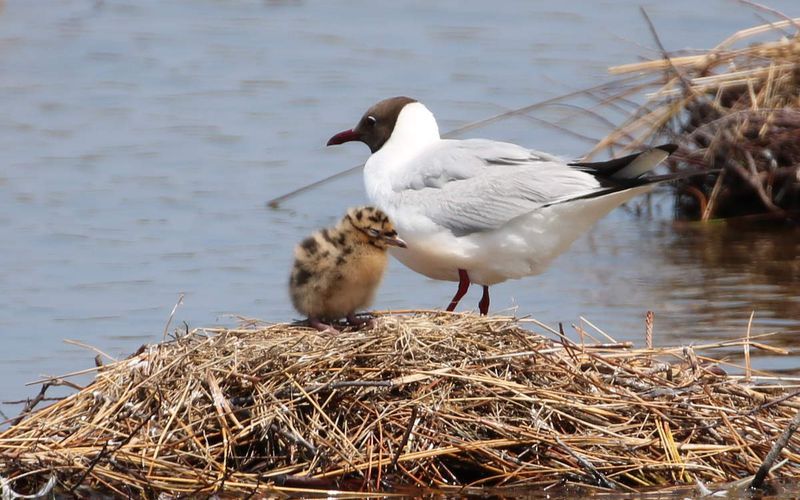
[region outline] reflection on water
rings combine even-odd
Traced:
[[[357,146],[333,149],[323,146],[331,134],[353,124],[365,106],[391,95],[408,94],[425,101],[437,115],[443,131],[516,107],[596,84],[607,66],[657,54],[639,11],[641,1],[557,2],[509,1],[500,10],[490,3],[398,1],[304,2],[133,1],[65,0],[41,9],[41,2],[0,2],[0,233],[0,336],[0,400],[19,399],[31,393],[22,383],[91,366],[95,353],[60,342],[72,338],[121,357],[159,338],[179,292],[187,294],[173,324],[232,323],[234,314],[279,321],[295,317],[285,291],[293,245],[306,233],[337,220],[347,207],[365,201],[359,176],[343,178],[273,211],[265,210],[265,200],[364,160],[368,151]],[[795,230],[760,231],[712,226],[675,228],[663,218],[637,219],[619,210],[607,217],[543,275],[494,286],[493,311],[515,309],[550,323],[575,321],[582,314],[621,340],[640,341],[645,310],[654,309],[661,344],[743,336],[751,309],[757,310],[754,331],[779,330],[786,346],[798,345],[798,236]],[[644,2],[667,47],[711,46],[735,30],[760,22],[749,9],[732,7],[726,0]],[[429,281],[393,262],[378,297],[376,308],[442,307],[453,296],[453,284]],[[569,156],[581,155],[588,145],[536,121],[518,117],[469,134],[516,142]],[[596,121],[571,118],[562,124],[598,138],[607,131]],[[535,117],[559,122],[576,110],[556,106],[540,110]],[[774,0],[770,5],[796,15],[796,0]],[[769,365],[791,370],[797,358],[781,358]],[[473,290],[461,304],[472,309],[479,299]]]
[[[800,275],[800,231],[795,227],[773,226],[761,224],[717,223],[703,225],[694,223],[666,225],[655,234],[657,257],[663,261],[655,273],[655,288],[657,320],[667,333],[663,343],[683,343],[745,337],[752,313],[751,334],[775,333],[766,340],[771,345],[783,347],[796,354],[800,332],[800,297],[797,286]],[[777,371],[789,374],[800,374],[800,366],[796,356],[777,356],[773,353],[754,351],[753,368]],[[727,357],[742,366],[743,351],[736,350]]]
[[[678,226],[673,234],[667,235],[662,258],[684,272],[667,277],[664,284],[670,295],[688,305],[703,304],[696,311],[695,319],[703,331],[730,324],[733,318],[747,318],[751,311],[756,311],[759,327],[782,332],[776,339],[786,345],[797,344],[797,336],[800,332],[800,297],[798,286],[800,282],[800,230],[794,227],[771,227],[763,225],[721,224]]]

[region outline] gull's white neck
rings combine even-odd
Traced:
[[[423,104],[416,102],[405,105],[398,116],[393,132],[381,149],[371,155],[365,165],[364,174],[364,180],[367,193],[370,200],[380,206],[386,206],[392,194],[392,180],[403,176],[405,168],[414,167],[408,162],[427,147],[440,140],[439,130],[434,116]]]

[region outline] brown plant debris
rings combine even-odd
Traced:
[[[800,34],[800,18],[783,20],[739,31],[709,50],[692,53],[662,53],[661,59],[610,68],[613,74],[639,77],[614,90],[615,95],[602,96],[604,106],[619,109],[630,106],[630,98],[638,92],[650,93],[645,103],[637,107],[620,126],[599,143],[593,152],[608,148],[615,150],[633,150],[648,142],[659,143],[666,139],[679,145],[679,151],[671,157],[670,169],[675,170],[679,167],[719,169],[714,175],[693,177],[678,183],[676,213],[682,218],[703,219],[763,214],[773,219],[796,219],[800,211]]]
[[[654,486],[724,482],[752,475],[800,406],[790,390],[769,377],[754,377],[771,385],[751,386],[728,374],[706,354],[713,348],[743,346],[745,339],[689,348],[634,349],[628,344],[584,344],[551,340],[522,327],[535,323],[509,317],[427,312],[379,316],[374,329],[337,334],[319,333],[299,324],[253,325],[236,329],[198,329],[174,340],[147,346],[128,359],[98,367],[95,380],[82,390],[28,416],[0,434],[0,471],[17,491],[34,491],[56,476],[60,490],[87,488],[124,495],[256,493],[275,495],[331,490],[384,491],[406,487],[544,487],[568,484],[624,490]],[[781,453],[786,462],[774,475],[800,478],[800,439],[795,435]],[[752,347],[767,347],[752,336]]]

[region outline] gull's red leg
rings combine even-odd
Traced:
[[[456,293],[448,306],[446,310],[449,311],[453,311],[458,304],[461,299],[467,292],[469,288],[470,284],[470,279],[466,270],[460,269],[458,270],[459,276],[459,282],[458,289]]]
[[[485,285],[483,287],[483,294],[481,299],[479,303],[479,310],[481,315],[487,315],[488,313],[490,301],[489,294],[489,287]]]

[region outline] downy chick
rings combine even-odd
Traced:
[[[308,316],[310,325],[321,331],[337,331],[324,321],[331,321],[346,317],[350,324],[358,324],[354,315],[356,310],[367,307],[371,304],[387,264],[387,246],[407,247],[405,242],[399,238],[387,216],[379,209],[367,206],[349,209],[344,217],[335,227],[323,229],[302,241],[294,250],[295,260],[289,283],[290,298],[297,311]]]

